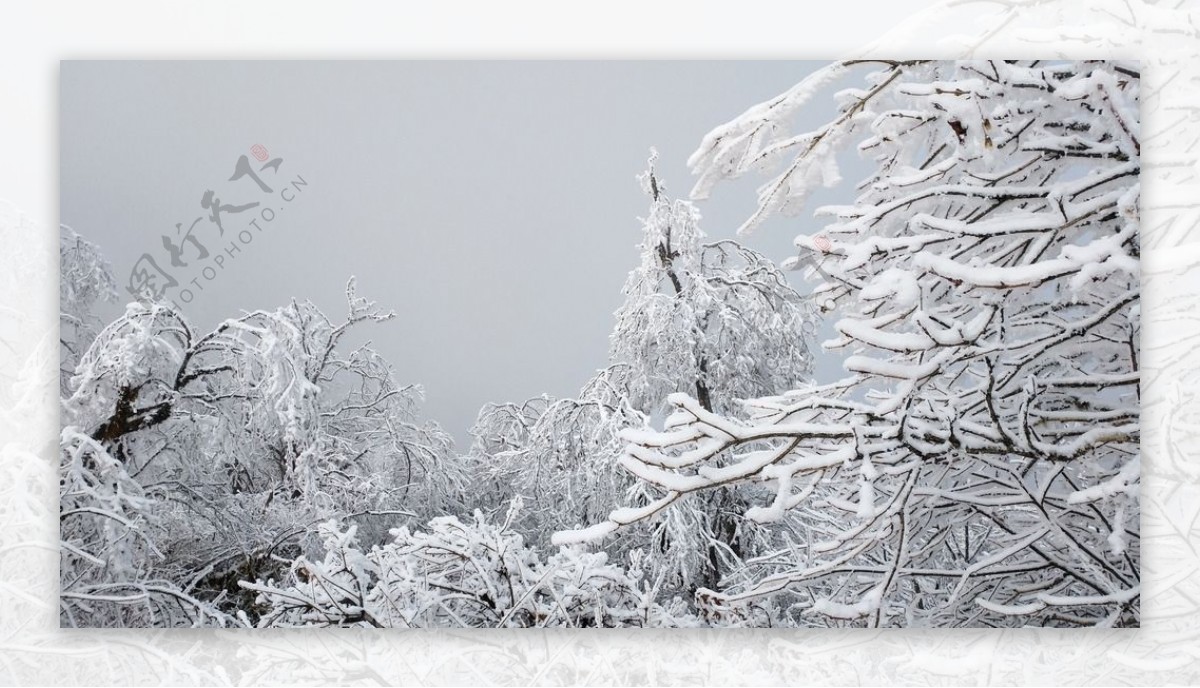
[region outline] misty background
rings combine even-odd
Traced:
[[[396,367],[398,383],[420,383],[426,389],[425,415],[442,423],[465,451],[470,427],[484,402],[520,401],[536,395],[571,396],[607,361],[608,337],[626,276],[639,262],[640,222],[650,204],[634,177],[645,168],[650,146],[658,149],[657,173],[671,196],[686,197],[694,181],[684,164],[709,130],[789,88],[823,62],[96,62],[66,61],[61,68],[60,147],[60,221],[101,247],[121,288],[118,301],[99,310],[106,323],[122,311],[131,269],[146,252],[194,293],[189,304],[168,291],[198,330],[248,310],[277,308],[294,298],[312,300],[337,323],[345,314],[345,283],[354,274],[359,294],[397,312],[396,320],[361,327],[355,344],[367,339]],[[711,199],[699,203],[703,229],[711,239],[735,238],[735,229],[753,210],[761,177],[718,185]],[[193,234],[215,256],[246,230],[254,233],[211,279],[202,278],[194,248],[183,244],[189,268],[173,268],[161,236],[179,238],[198,217]],[[820,227],[808,211],[795,219],[772,220],[743,242],[778,262],[793,254],[792,239]],[[260,202],[259,207],[222,214],[223,236],[200,203],[210,189],[224,206]],[[800,128],[818,127],[834,110],[826,94],[801,113]],[[248,178],[229,180],[242,154],[273,193],[265,194]],[[838,374],[840,355],[819,359],[817,378]],[[809,207],[852,200],[841,190],[814,196]],[[280,166],[263,170],[250,151],[262,145]],[[793,284],[805,294],[810,288],[793,273]],[[258,215],[265,207],[276,214],[269,223]],[[283,188],[292,188],[293,201],[280,200]],[[247,225],[256,216],[261,232]],[[288,187],[299,176],[307,185]]]

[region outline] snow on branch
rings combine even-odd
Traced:
[[[1137,623],[1136,592],[1138,576],[1137,482],[1140,333],[1138,77],[1108,61],[880,62],[870,69],[850,62],[833,65],[709,134],[689,162],[699,179],[693,197],[706,198],[718,180],[781,169],[759,192],[759,208],[742,227],[748,232],[775,214],[795,212],[816,187],[841,182],[833,170],[840,150],[857,150],[874,164],[852,205],[817,209],[833,219],[821,231],[797,237],[798,256],[785,264],[815,281],[815,297],[826,311],[838,310],[837,337],[825,346],[847,352],[845,381],[749,400],[741,413],[710,409],[686,394],[669,396],[671,414],[660,431],[630,430],[619,464],[657,496],[589,527],[557,533],[558,543],[614,537],[633,523],[663,518],[703,492],[734,487],[753,497],[741,516],[763,522],[790,515],[802,524],[791,546],[747,560],[744,572],[699,595],[714,608],[734,609],[770,597],[784,614],[871,625],[1012,625],[1030,621],[1053,625]],[[813,132],[791,132],[795,112],[819,91],[858,74],[864,85],[837,93],[838,114]]]

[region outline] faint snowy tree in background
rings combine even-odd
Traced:
[[[60,281],[60,383],[63,394],[68,391],[66,385],[81,357],[103,324],[93,311],[98,302],[112,301],[117,297],[116,283],[109,266],[97,246],[81,237],[69,227],[62,225],[60,229]]]
[[[817,93],[864,68],[854,61],[834,64],[709,134],[689,163],[701,177],[692,195],[703,199],[718,180],[783,168],[759,191],[759,207],[741,229],[749,233],[771,215],[797,213],[812,189],[839,184],[836,154],[851,145],[876,163],[853,205],[818,209],[832,219],[821,233],[797,237],[800,255],[785,264],[820,280],[815,293],[825,311],[838,311],[838,337],[826,346],[848,351],[846,379],[755,400],[744,417],[722,412],[683,392],[670,396],[674,410],[661,432],[629,431],[621,465],[660,495],[654,503],[615,510],[606,522],[555,536],[559,543],[593,539],[691,503],[715,489],[771,490],[774,496],[745,511],[746,518],[766,524],[799,513],[808,531],[789,546],[748,561],[740,581],[701,594],[703,607],[736,617],[750,604],[771,604],[778,623],[934,626],[995,625],[1137,625],[1139,604],[1139,137],[1137,65],[1115,62],[875,62],[860,86],[839,91],[837,117],[816,131],[792,133],[788,122]]]
[[[523,528],[537,544],[547,544],[549,532],[601,517],[627,496],[632,483],[625,474],[612,470],[613,462],[623,446],[616,434],[625,427],[644,427],[650,419],[629,400],[629,367],[619,363],[597,372],[576,398],[535,397],[522,403],[486,404],[472,430],[475,439],[469,459],[478,466],[473,493],[477,494],[478,504],[496,512],[504,508],[515,493],[526,501],[520,517]]]

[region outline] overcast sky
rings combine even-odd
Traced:
[[[426,415],[440,421],[462,443],[483,402],[515,401],[542,393],[570,397],[606,361],[609,333],[626,274],[638,263],[639,221],[648,205],[635,180],[652,145],[660,150],[659,174],[672,195],[686,195],[693,182],[684,163],[709,130],[794,84],[819,65],[800,62],[63,62],[61,73],[61,221],[101,246],[123,286],[140,256],[148,253],[181,284],[166,293],[179,301],[183,287],[192,291],[183,311],[201,329],[249,309],[277,307],[294,297],[311,299],[331,315],[344,313],[344,284],[357,275],[360,293],[398,312],[397,320],[363,329],[405,382],[419,382],[427,389]],[[699,204],[708,236],[727,239],[753,209],[758,178],[718,187],[712,199]],[[790,255],[792,237],[815,227],[809,216],[770,223],[745,242],[778,261]],[[221,213],[223,235],[200,203],[210,189],[221,206],[260,205]],[[164,233],[182,246],[184,267],[172,267]],[[243,154],[269,194],[248,175],[230,180]],[[211,257],[199,261],[196,245],[178,241],[199,217],[192,232]],[[817,104],[800,124],[817,125],[832,107]],[[218,271],[211,259],[232,242],[239,245]],[[264,169],[251,151],[257,143],[278,166]]]

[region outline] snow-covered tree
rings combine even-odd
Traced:
[[[819,280],[814,292],[824,309],[838,313],[832,349],[846,351],[846,378],[755,400],[737,417],[682,391],[668,397],[674,410],[659,432],[626,431],[621,465],[658,494],[654,502],[620,509],[590,528],[558,534],[558,543],[594,539],[681,508],[716,489],[772,492],[745,512],[746,519],[768,524],[798,514],[806,526],[802,539],[753,559],[719,590],[700,591],[705,607],[736,616],[752,604],[771,604],[772,614],[795,623],[926,626],[1137,625],[1139,601],[1139,76],[1136,65],[1120,62],[1001,61],[836,63],[710,133],[689,162],[700,178],[692,196],[703,199],[717,181],[755,171],[779,171],[759,192],[759,207],[742,228],[750,232],[772,215],[797,213],[812,189],[839,184],[837,154],[851,145],[874,163],[853,204],[817,209],[832,220],[821,232],[796,238],[799,255],[785,264]],[[793,115],[817,93],[861,71],[863,85],[837,92],[837,116],[815,131],[792,132]]]
[[[624,443],[618,437],[619,430],[645,428],[670,393],[692,391],[706,408],[733,411],[741,400],[796,386],[809,378],[812,363],[809,350],[814,318],[810,305],[788,283],[784,274],[764,256],[733,241],[704,242],[698,210],[689,202],[669,198],[654,171],[655,153],[639,180],[652,205],[642,224],[639,264],[629,275],[610,339],[610,365],[590,380],[576,399],[535,398],[520,404],[486,406],[475,428],[475,454],[483,464],[484,493],[523,495],[530,504],[524,524],[543,545],[549,532],[597,520],[623,500],[645,501],[647,494],[630,475],[613,469]],[[722,490],[707,497],[699,509],[674,511],[671,517],[637,533],[628,533],[609,550],[622,557],[637,548],[648,552],[657,571],[670,572],[676,590],[714,583],[742,557],[777,544],[757,527],[741,518],[741,496]]]
[[[348,313],[344,322],[333,322],[309,301],[270,311],[257,311],[225,321],[208,333],[196,333],[180,312],[158,303],[131,303],[124,314],[101,331],[79,361],[64,401],[63,462],[68,469],[79,463],[79,481],[64,483],[64,501],[73,490],[84,501],[106,497],[89,474],[101,470],[113,476],[101,482],[136,485],[137,489],[114,488],[139,517],[121,516],[133,539],[156,544],[131,550],[138,579],[147,576],[173,581],[189,596],[229,605],[228,595],[242,594],[235,581],[277,568],[280,555],[298,554],[310,526],[333,517],[352,519],[380,541],[397,519],[440,512],[460,493],[456,473],[446,461],[452,441],[436,425],[416,420],[420,388],[397,385],[392,368],[367,345],[346,352],[340,347],[346,333],[358,324],[392,318],[355,293],[353,279],[347,287]],[[84,504],[77,506],[80,534],[64,526],[64,540],[79,539],[80,566],[103,564],[104,571],[84,575],[115,583],[127,582],[105,557],[87,550],[86,543],[104,541],[91,532],[112,528]],[[72,624],[107,625],[113,618],[63,618]]]
[[[640,180],[651,201],[649,216],[644,219],[640,265],[630,273],[611,337],[610,360],[629,366],[629,394],[634,405],[648,413],[660,410],[668,394],[688,391],[707,409],[725,412],[737,410],[740,399],[759,397],[806,382],[811,373],[812,360],[808,348],[814,320],[807,302],[788,283],[784,274],[766,257],[733,241],[703,242],[699,211],[691,202],[669,198],[654,172],[655,153]]]

